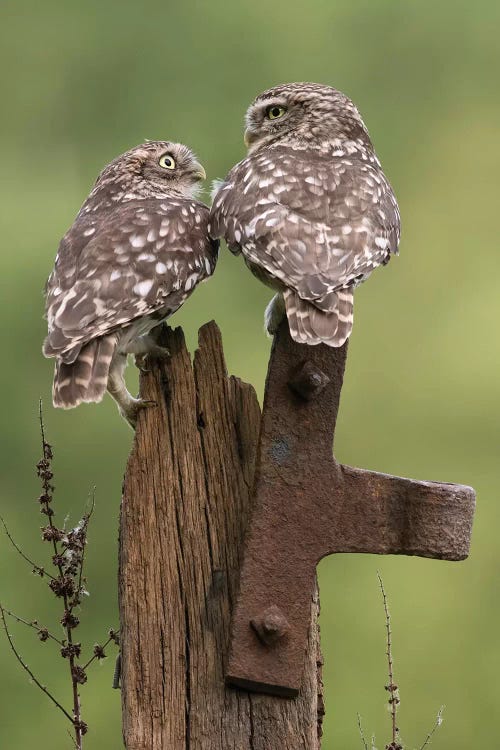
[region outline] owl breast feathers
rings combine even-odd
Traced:
[[[391,188],[371,147],[367,133],[360,139],[343,140],[338,138],[316,143],[312,134],[308,133],[309,139],[295,140],[277,136],[273,142],[254,147],[249,156],[233,168],[216,193],[210,219],[209,232],[213,238],[224,237],[232,253],[241,254],[253,273],[283,296],[292,338],[299,343],[341,346],[351,332],[353,319],[353,289],[368,277],[376,267],[387,262],[398,249],[400,225],[398,207]]]

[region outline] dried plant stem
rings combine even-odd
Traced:
[[[401,741],[399,729],[397,725],[397,713],[400,702],[398,687],[394,680],[394,666],[392,652],[392,640],[391,619],[387,597],[382,578],[378,570],[377,575],[382,596],[385,616],[386,636],[386,652],[388,667],[389,682],[385,686],[385,690],[389,692],[389,697],[388,701],[390,710],[391,718],[392,740],[389,744],[385,745],[385,750],[404,750],[404,746]],[[434,725],[418,750],[424,750],[430,742],[435,732],[442,725],[442,715],[444,707],[442,706],[438,712]],[[365,750],[368,750],[368,745],[364,735],[360,714],[357,714],[358,727],[362,742]],[[375,745],[375,739],[372,735],[371,744],[371,750],[376,750]]]
[[[357,713],[357,717],[358,727],[363,744],[365,750],[369,750],[367,742],[365,738],[362,726],[361,717],[359,713]]]
[[[386,643],[387,647],[386,653],[388,662],[388,670],[389,682],[386,688],[390,695],[389,700],[392,728],[392,743],[391,750],[399,747],[399,742],[397,722],[397,709],[400,701],[397,692],[397,686],[394,682],[394,670],[392,652],[392,642],[391,619],[385,590],[380,573],[377,570],[377,575],[380,587],[382,593],[385,617],[387,639]]]
[[[18,622],[24,624],[29,627],[37,631],[38,635],[44,634],[47,636],[42,639],[44,640],[49,639],[53,640],[61,646],[64,646],[63,642],[51,633],[45,628],[40,628],[36,622],[31,622],[24,619],[7,609],[3,608],[4,612]]]
[[[423,750],[430,742],[433,736],[436,731],[441,725],[443,720],[442,717],[444,706],[442,706],[439,710],[433,727],[427,736],[424,742],[418,750]]]
[[[35,573],[48,578],[48,587],[60,601],[64,611],[59,621],[64,631],[64,636],[59,638],[46,628],[40,626],[38,620],[28,620],[1,606],[0,628],[2,622],[11,649],[19,662],[34,682],[64,714],[72,725],[72,743],[77,750],[83,750],[83,738],[89,729],[82,718],[79,687],[87,682],[87,668],[96,660],[101,660],[106,657],[105,648],[112,642],[119,646],[119,632],[114,630],[108,630],[108,639],[104,645],[95,644],[92,655],[84,665],[80,663],[82,646],[75,637],[75,630],[80,624],[80,619],[75,613],[75,609],[81,605],[83,596],[87,594],[84,570],[88,528],[95,506],[94,494],[92,493],[90,507],[75,527],[67,529],[65,524],[59,528],[54,522],[54,492],[52,464],[53,452],[51,445],[46,441],[41,402],[40,400],[39,421],[43,455],[35,467],[43,489],[38,499],[41,514],[47,519],[46,524],[41,528],[42,540],[51,546],[51,562],[58,575],[52,575],[36,564],[28,557],[13,539],[4,521],[0,518],[11,543],[20,556],[32,566]],[[22,659],[7,628],[7,616],[37,632],[40,642],[52,641],[58,644],[60,655],[69,665],[72,694],[72,711],[67,711],[35,676]]]
[[[83,665],[83,669],[84,671],[97,659],[104,658],[97,653],[93,653],[95,654],[89,659],[87,663]],[[114,642],[114,638],[113,636],[109,636],[109,637],[102,647],[102,652],[113,640]]]
[[[10,647],[19,663],[20,663],[22,667],[28,674],[34,683],[55,705],[66,717],[73,725],[74,723],[72,717],[37,678],[29,667],[23,660],[20,654],[17,650],[14,643],[7,626],[5,615],[6,611],[0,602],[0,615],[2,619],[3,625]]]
[[[73,722],[75,733],[76,746],[78,750],[82,750],[83,746],[83,735],[86,729],[82,723],[80,701],[78,689],[78,683],[75,677],[75,656],[71,651],[73,644],[72,630],[70,626],[66,624],[65,629],[67,645],[70,647],[70,655],[68,659],[72,685],[73,705]],[[52,493],[52,488],[50,484],[51,474],[48,476],[42,474],[42,483],[44,492],[47,499],[45,503],[47,510],[48,525],[53,532],[52,543],[55,559],[60,561],[60,556],[57,541],[57,534],[58,530],[53,523],[51,510],[49,506]],[[43,459],[46,463],[51,460],[52,452],[50,445],[46,443],[42,409],[42,402],[40,399],[39,406],[39,420],[42,443],[42,451]],[[63,596],[64,608],[65,612],[71,612],[73,608],[69,602],[68,594],[64,591]],[[56,565],[61,581],[65,574],[62,563],[58,562]]]
[[[90,509],[85,515],[83,519],[83,523],[85,534],[86,535],[88,525],[91,518],[93,514],[95,506],[95,486],[92,491],[92,497]],[[79,597],[82,587],[83,576],[85,560],[85,544],[82,549],[81,558],[79,569],[79,575],[77,591],[78,597]],[[75,607],[73,602],[72,609]]]
[[[3,525],[6,534],[9,540],[20,556],[28,563],[32,566],[34,572],[41,576],[45,575],[54,580],[54,577],[42,567],[33,562],[21,549],[17,544],[11,535],[3,517],[0,515],[0,520]]]

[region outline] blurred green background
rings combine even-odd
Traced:
[[[89,596],[80,635],[91,644],[117,623],[116,588],[117,521],[122,475],[132,436],[108,398],[102,406],[57,413],[50,407],[51,364],[40,355],[44,331],[42,290],[61,236],[69,226],[101,167],[116,155],[146,138],[178,139],[193,146],[211,178],[220,177],[243,155],[242,118],[248,103],[263,89],[282,81],[311,80],[334,84],[358,103],[400,203],[403,220],[401,255],[357,292],[355,324],[337,434],[337,455],[343,462],[397,474],[474,485],[479,499],[470,560],[460,564],[415,559],[338,556],[324,561],[320,569],[326,692],[325,750],[361,747],[355,712],[362,713],[366,733],[375,732],[379,749],[389,742],[383,614],[375,571],[380,567],[391,602],[397,679],[403,695],[399,723],[408,748],[420,747],[440,705],[446,704],[445,721],[433,746],[446,750],[494,745],[498,732],[500,646],[498,450],[500,354],[496,322],[500,313],[498,235],[500,151],[498,90],[500,6],[497,1],[314,0],[300,5],[280,0],[185,2],[3,1],[1,5],[0,52],[2,115],[0,119],[2,178],[0,187],[2,255],[0,310],[3,342],[0,508],[17,540],[38,559],[47,551],[39,541],[38,487],[33,468],[39,456],[37,402],[45,398],[47,433],[56,450],[57,506],[76,523],[91,487],[96,486],[97,505],[88,552]],[[254,384],[261,396],[270,345],[262,331],[262,312],[270,294],[224,249],[215,278],[200,289],[176,317],[194,348],[198,325],[214,317],[222,329],[229,370]],[[0,748],[70,748],[64,721],[16,664],[0,637]],[[109,658],[82,689],[88,749],[121,748],[119,693],[110,689],[113,662]],[[48,623],[56,612],[42,582],[34,577],[0,536],[0,593],[5,604],[24,616]],[[67,693],[64,665],[21,626],[11,626],[27,660],[60,697]]]

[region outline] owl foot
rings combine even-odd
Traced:
[[[135,363],[139,370],[143,372],[150,372],[152,368],[152,364],[155,360],[160,361],[170,357],[170,351],[165,347],[157,343],[156,337],[152,331],[150,333],[142,336],[131,343],[127,349],[128,353],[135,355]],[[157,332],[157,329],[152,330]]]
[[[286,313],[285,303],[282,294],[278,292],[272,299],[266,308],[264,316],[265,324],[265,329],[271,337],[275,335]]]
[[[130,426],[135,430],[139,413],[143,409],[158,405],[155,401],[138,398],[134,398],[128,391],[123,376],[127,361],[127,354],[120,354],[112,363],[109,374],[107,388],[109,393],[116,403],[120,414]]]
[[[170,353],[169,349],[155,344],[147,352],[135,354],[134,360],[136,366],[141,372],[146,373],[151,372],[154,361],[161,361],[170,358]]]
[[[145,409],[158,406],[157,402],[152,400],[147,400],[139,398],[135,399],[131,397],[128,403],[120,404],[118,408],[121,415],[134,431],[136,428],[138,416],[141,411]]]

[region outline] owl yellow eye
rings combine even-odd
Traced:
[[[166,154],[162,155],[158,162],[161,167],[167,169],[171,170],[175,169],[176,165],[175,161],[171,154]]]
[[[277,105],[273,105],[268,107],[266,111],[266,117],[271,120],[277,119],[283,116],[287,111],[286,107],[281,106]]]

